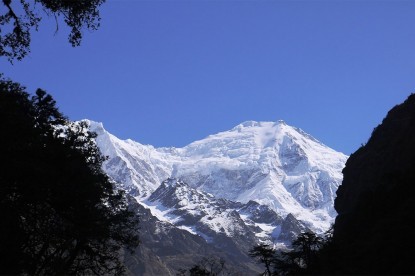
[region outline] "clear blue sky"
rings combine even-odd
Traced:
[[[74,120],[86,118],[103,122],[106,129],[119,137],[157,146],[183,146],[193,141],[230,128],[246,120],[267,121],[285,120],[288,124],[301,128],[332,148],[350,154],[367,141],[374,127],[380,123],[389,109],[405,100],[415,87],[415,1],[207,1],[131,1],[112,0],[101,7],[102,25],[97,32],[85,32],[81,48],[72,48],[66,40],[67,30],[60,24],[59,32],[55,35],[54,19],[43,20],[38,33],[33,34],[32,53],[23,61],[11,65],[4,59],[0,60],[1,71],[8,77],[27,86],[31,93],[40,86],[54,96],[62,112]]]

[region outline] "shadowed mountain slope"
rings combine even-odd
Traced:
[[[412,236],[415,223],[415,214],[412,208],[415,201],[415,93],[402,104],[396,106],[389,112],[384,120],[373,132],[367,144],[350,156],[343,171],[344,179],[337,192],[337,197],[335,201],[335,208],[338,213],[334,228],[334,240],[337,245],[338,272],[349,273],[377,274],[382,273],[392,274],[399,273],[411,274],[415,273],[415,263],[413,259],[415,248],[415,241]]]

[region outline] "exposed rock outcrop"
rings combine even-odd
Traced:
[[[210,244],[203,238],[197,235],[194,235],[185,230],[180,229],[166,222],[161,221],[151,214],[150,210],[145,208],[133,199],[130,199],[130,206],[137,214],[140,218],[140,238],[141,242],[133,255],[125,253],[125,260],[128,275],[176,275],[180,269],[188,269],[200,262],[203,258],[215,256],[224,260],[228,270],[235,272],[237,276],[242,274],[253,275],[257,274],[261,271],[259,266],[253,260],[248,257],[243,258],[240,253],[233,255],[229,252],[240,252],[233,241],[225,235],[222,235],[223,240],[222,244],[223,250]],[[230,251],[229,246],[236,247]]]

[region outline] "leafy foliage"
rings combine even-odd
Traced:
[[[0,56],[5,56],[11,62],[16,59],[20,60],[26,56],[30,51],[30,47],[31,37],[30,33],[33,29],[37,31],[40,22],[42,18],[38,13],[39,9],[49,16],[54,16],[56,20],[60,17],[62,17],[67,26],[71,29],[68,39],[72,46],[79,46],[82,39],[82,29],[85,27],[90,30],[95,30],[99,27],[100,17],[98,7],[106,1],[104,0],[1,0],[0,5],[2,4],[5,12],[0,15]]]
[[[59,274],[121,274],[124,268],[119,257],[121,248],[126,247],[132,250],[138,245],[137,226],[137,219],[129,209],[123,192],[115,190],[113,184],[101,168],[104,158],[100,153],[94,141],[95,134],[90,132],[85,124],[70,123],[58,110],[52,97],[42,90],[38,89],[35,96],[30,97],[19,84],[0,78],[0,154],[2,161],[0,176],[0,253],[0,274],[54,275]]]

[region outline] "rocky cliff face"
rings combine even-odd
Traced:
[[[386,273],[390,274],[399,273],[406,273],[411,274],[415,272],[415,264],[413,260],[413,252],[415,252],[415,241],[412,237],[415,219],[415,213],[411,210],[415,200],[415,95],[411,95],[404,103],[393,108],[381,124],[373,132],[367,144],[350,156],[343,171],[344,179],[337,192],[337,197],[335,201],[335,208],[338,213],[334,229],[334,239],[338,245],[338,259],[340,259],[338,270],[344,273]]]

